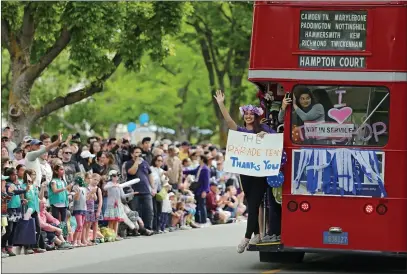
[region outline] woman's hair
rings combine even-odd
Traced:
[[[156,167],[156,162],[160,157],[163,158],[161,155],[157,155],[153,157],[151,162],[151,166]]]
[[[102,177],[98,174],[97,173],[93,173],[91,176],[91,178],[98,181],[98,186],[99,184],[99,183]]]
[[[53,166],[53,178],[57,178],[59,177],[58,172],[60,168],[63,168],[63,165],[57,164]]]
[[[62,165],[62,160],[58,158],[54,158],[50,161],[52,162],[50,163],[52,168],[56,165]]]
[[[105,156],[109,159],[108,166],[115,165],[116,163],[116,161],[113,154],[109,152],[104,152]]]
[[[299,87],[299,88],[294,91],[294,92],[296,99],[296,103],[298,107],[302,109],[301,105],[300,104],[300,99],[301,95],[306,94],[310,96],[311,100],[311,105],[309,106],[313,106],[315,103],[315,98],[310,89],[305,87]]]
[[[26,185],[28,182],[28,176],[32,177],[31,178],[32,180],[33,174],[36,174],[34,170],[32,169],[26,169],[23,176],[23,181]]]
[[[95,141],[91,143],[89,149],[90,153],[94,154],[95,153],[94,148],[95,143],[98,143],[100,146],[101,147],[100,143],[97,141]]]
[[[101,190],[102,192],[102,194],[105,198],[107,195],[107,191],[103,188],[105,184],[105,179],[101,176],[100,175],[100,179],[98,185],[98,186]]]
[[[91,179],[92,178],[92,174],[89,172],[85,172],[84,175],[84,179]]]
[[[274,110],[269,113],[269,116],[272,115],[271,122],[270,120],[271,128],[272,126],[274,130],[276,130],[278,125],[279,125],[278,118],[279,111],[275,110]]]
[[[16,169],[12,167],[10,168],[6,168],[4,172],[5,177],[6,176],[9,176],[17,171],[16,170]]]
[[[9,157],[1,157],[1,169],[4,174],[4,167],[8,162],[10,160]]]
[[[207,156],[203,155],[199,156],[201,157],[201,159],[205,165],[209,165],[208,164],[209,161]]]
[[[26,166],[22,164],[18,164],[16,167],[16,170],[17,172],[22,168]]]
[[[325,112],[325,121],[327,122],[332,121],[336,121],[328,116],[328,111],[334,107],[333,103],[332,103],[326,90],[324,89],[315,89],[313,92],[314,97],[316,98],[316,102],[321,104],[324,108]]]
[[[182,160],[182,165],[183,165],[188,162],[192,160],[190,158],[186,158]]]

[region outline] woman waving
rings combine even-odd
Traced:
[[[260,236],[260,229],[258,219],[258,212],[268,186],[267,184],[266,177],[257,177],[244,175],[240,175],[243,189],[248,203],[248,218],[246,232],[244,238],[237,248],[237,252],[240,253],[244,252],[249,243],[254,245],[259,243],[261,241]],[[263,110],[259,107],[248,105],[239,108],[239,109],[244,121],[244,127],[239,126],[233,121],[224,104],[224,94],[219,89],[214,97],[219,106],[223,116],[229,128],[237,131],[256,134],[260,137],[263,137],[267,134],[275,133],[275,131],[265,124],[261,124],[261,117],[263,114]],[[281,214],[273,214],[273,216],[281,216]],[[270,210],[282,210],[276,208]],[[271,222],[278,221],[280,220],[271,220]]]

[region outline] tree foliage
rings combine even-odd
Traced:
[[[248,89],[248,85],[243,80],[247,71],[250,52],[250,44],[252,20],[252,14],[253,4],[250,2],[194,2],[194,12],[187,18],[187,25],[190,26],[180,38],[193,49],[200,51],[208,72],[208,82],[211,94],[214,95],[216,90],[219,89],[224,90],[230,104],[230,110],[232,118],[236,120],[239,118],[238,109],[240,102],[246,98],[245,94]],[[216,102],[213,99],[213,104],[216,116],[219,121],[220,144],[226,145],[227,128]]]
[[[3,2],[2,9],[2,84],[2,109],[10,113],[8,120],[18,127],[53,132],[58,128],[80,131],[88,127],[99,133],[106,133],[111,125],[136,121],[141,113],[148,112],[154,124],[175,129],[182,137],[192,137],[192,127],[206,128],[220,132],[220,144],[226,144],[226,126],[212,96],[216,89],[224,89],[232,117],[238,121],[238,108],[242,101],[247,101],[249,92],[253,94],[253,87],[246,81],[250,44],[252,16],[252,3],[248,2],[22,2]]]
[[[142,56],[146,53],[154,60],[159,61],[169,53],[168,34],[178,33],[181,20],[189,11],[189,4],[184,2],[65,2],[2,2],[2,46],[8,50],[10,58],[11,74],[11,80],[9,96],[9,120],[16,128],[20,127],[21,133],[16,136],[22,138],[36,119],[45,116],[67,105],[73,104],[102,91],[104,83],[122,63],[126,69],[136,70],[140,67]],[[78,77],[85,75],[88,83],[85,87],[71,92],[64,91],[64,95],[58,96],[42,103],[40,107],[34,107],[31,103],[33,85],[41,75],[55,60],[63,51],[67,51],[69,58],[68,73]]]
[[[201,56],[188,47],[178,42],[174,42],[176,50],[161,65],[147,57],[143,61],[143,65],[139,72],[135,73],[127,70],[121,66],[106,83],[104,92],[83,103],[77,104],[71,107],[65,118],[72,123],[81,123],[85,117],[96,131],[105,131],[112,124],[137,122],[139,115],[145,112],[149,114],[152,123],[164,127],[172,128],[182,135],[189,137],[193,133],[189,130],[193,127],[207,128],[214,130],[216,124],[213,110],[208,108],[211,104],[211,95],[207,92],[208,88],[206,70]]]

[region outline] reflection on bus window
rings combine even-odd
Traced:
[[[388,137],[388,124],[389,94],[387,89],[382,87],[324,86],[296,86],[293,91],[293,100],[291,127],[292,125],[292,142],[299,144],[367,146],[383,146],[387,143]]]

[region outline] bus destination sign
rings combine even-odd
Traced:
[[[365,69],[366,67],[365,57],[357,56],[318,56],[304,55],[300,55],[298,61],[299,67],[306,68],[327,68],[350,69]]]
[[[303,10],[300,14],[300,26],[299,49],[308,50],[356,50],[361,51],[366,50],[367,15],[367,11],[327,11]]]

